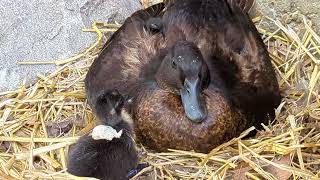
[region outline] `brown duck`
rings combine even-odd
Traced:
[[[123,25],[111,38],[107,43],[99,56],[92,65],[87,75],[85,83],[89,104],[93,107],[99,106],[96,98],[109,89],[117,89],[122,93],[134,97],[131,111],[134,120],[135,132],[139,141],[146,146],[156,150],[165,150],[169,148],[207,152],[216,146],[238,135],[244,130],[253,125],[258,126],[262,123],[267,123],[270,118],[274,118],[274,110],[279,104],[281,99],[279,91],[277,79],[266,49],[254,25],[248,16],[249,6],[253,1],[225,0],[176,0],[155,5],[147,9],[138,11],[126,20]],[[93,109],[96,114],[103,113],[94,108]]]

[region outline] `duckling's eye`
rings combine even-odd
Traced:
[[[175,61],[173,59],[172,62],[172,67],[175,69],[177,69],[177,65]]]

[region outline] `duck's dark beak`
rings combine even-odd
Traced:
[[[184,86],[180,91],[182,102],[186,115],[191,121],[196,122],[201,122],[206,118],[206,114],[204,109],[200,101],[200,89],[201,91],[200,84],[200,80],[198,79],[185,79]]]

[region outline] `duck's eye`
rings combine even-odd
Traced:
[[[153,33],[157,33],[160,32],[160,27],[156,24],[150,24],[149,30]]]
[[[172,62],[172,67],[175,69],[177,69],[177,65],[175,61],[173,59]]]
[[[161,18],[151,18],[148,20],[147,21],[145,26],[148,31],[154,34],[157,33],[159,33],[161,31],[162,27],[162,22]]]

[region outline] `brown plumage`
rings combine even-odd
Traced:
[[[253,125],[258,126],[262,123],[267,123],[269,119],[274,117],[274,109],[280,102],[278,83],[266,49],[255,27],[246,13],[246,9],[234,2],[223,0],[171,0],[163,4],[159,4],[145,10],[138,11],[126,20],[122,28],[113,35],[110,41],[95,61],[90,69],[86,78],[86,89],[90,106],[95,106],[97,97],[103,90],[115,88],[134,97],[132,109],[135,131],[138,139],[143,144],[157,150],[165,150],[169,148],[175,148],[207,152],[212,148],[238,135],[244,130]],[[161,19],[155,23],[159,30],[150,27],[150,20],[155,18]]]

